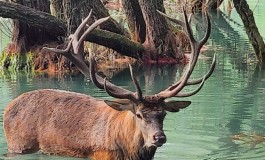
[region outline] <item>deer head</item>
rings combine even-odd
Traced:
[[[46,49],[65,56],[76,65],[79,69],[86,77],[90,77],[91,80],[98,88],[103,89],[111,96],[122,100],[116,101],[105,100],[105,103],[110,107],[118,111],[128,111],[133,114],[136,126],[140,131],[143,137],[143,144],[149,147],[153,146],[158,147],[162,146],[166,141],[166,137],[163,131],[163,121],[167,111],[170,112],[177,112],[181,109],[190,105],[191,101],[179,101],[175,100],[167,101],[166,99],[173,97],[186,97],[191,96],[199,92],[205,82],[211,75],[214,69],[216,61],[214,56],[212,64],[208,72],[201,78],[191,80],[189,79],[195,66],[201,49],[209,37],[211,29],[211,24],[207,13],[206,15],[207,23],[207,27],[205,35],[200,41],[196,41],[192,33],[185,10],[183,8],[184,17],[185,21],[183,22],[172,18],[159,11],[157,11],[171,21],[183,27],[189,39],[191,47],[191,58],[188,65],[188,69],[183,74],[179,81],[162,91],[154,95],[143,95],[140,86],[135,77],[131,65],[129,65],[132,80],[135,86],[136,92],[133,92],[118,86],[97,75],[95,70],[96,66],[92,52],[89,59],[90,67],[86,65],[82,57],[84,50],[82,46],[86,36],[95,28],[102,23],[108,20],[108,17],[100,19],[95,22],[90,26],[86,30],[82,35],[81,32],[83,28],[84,28],[91,14],[92,10],[89,15],[80,25],[73,35],[69,36],[70,40],[68,47],[64,50],[60,50],[52,48],[44,48]],[[182,93],[183,88],[190,85],[199,85],[197,89],[188,93]],[[70,51],[71,47],[73,51]]]

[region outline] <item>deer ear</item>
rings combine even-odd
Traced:
[[[188,107],[191,103],[191,101],[168,101],[170,102],[165,102],[165,110],[171,112],[177,112],[181,109]]]
[[[116,101],[104,100],[105,103],[110,107],[118,111],[123,111],[128,110],[132,111],[133,109],[133,102],[132,102],[128,100],[122,100]]]

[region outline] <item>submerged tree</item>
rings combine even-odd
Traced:
[[[191,3],[192,10],[193,12],[200,11],[204,9],[211,10],[218,9],[222,3],[224,1],[222,0],[207,0],[209,1],[203,0],[192,0]]]
[[[263,38],[260,34],[258,29],[256,25],[253,13],[249,7],[249,6],[246,0],[233,0],[229,0],[229,6],[232,2],[230,1],[233,1],[234,7],[242,20],[243,23],[250,42],[252,45],[255,52],[257,58],[260,62],[264,62],[265,60],[265,45],[263,39]],[[194,0],[192,4],[192,10],[193,12],[197,11],[201,11],[203,7],[204,7],[211,10],[216,9],[222,4],[223,0],[210,0],[206,2],[205,0]],[[231,9],[231,7],[230,5],[230,9]]]
[[[66,47],[63,42],[67,41],[66,37],[72,33],[92,8],[93,12],[93,21],[105,17],[110,16],[108,11],[100,0],[82,0],[78,1],[72,0],[24,0],[17,0],[12,3],[0,1],[0,16],[14,19],[14,23],[24,24],[25,28],[15,26],[14,30],[20,35],[13,34],[13,46],[20,46],[11,51],[19,54],[31,51],[38,46],[37,54],[35,54],[35,64],[40,64],[34,69],[45,69],[50,64],[44,60],[56,63],[62,60],[58,57],[51,53],[40,49],[44,46],[49,46],[53,47],[57,45],[60,48]],[[180,41],[173,26],[168,23],[164,17],[160,15],[157,11],[165,12],[163,0],[122,0],[123,8],[125,12],[129,28],[128,32],[121,25],[111,18],[99,28],[94,30],[86,39],[86,40],[112,49],[124,55],[138,59],[146,63],[177,63],[185,58],[184,54],[178,43]],[[62,66],[70,66],[69,62],[65,62]],[[15,41],[18,37],[20,39]]]
[[[222,0],[209,0],[207,4],[207,8],[210,9],[218,9],[222,3],[224,1]]]
[[[249,40],[253,47],[257,57],[260,62],[264,62],[265,60],[265,45],[262,37],[259,32],[254,19],[253,12],[249,9],[249,5],[247,4],[246,0],[233,0],[234,5],[243,22],[244,26],[246,30]]]

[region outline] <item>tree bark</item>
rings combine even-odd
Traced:
[[[131,40],[126,37],[115,33],[111,33],[111,32],[99,29],[96,29],[88,35],[87,40],[91,42],[105,46],[114,50],[122,54],[123,55],[131,57],[137,59],[142,59],[144,48],[140,43],[131,41]]]
[[[122,5],[124,9],[128,23],[129,29],[131,33],[131,38],[135,41],[142,43],[145,41],[146,35],[146,26],[143,15],[141,9],[140,4],[139,6],[138,0],[122,0]]]
[[[146,36],[145,41],[143,44],[145,48],[145,52],[144,59],[147,59],[147,61],[151,60],[152,61],[158,61],[160,57],[161,58],[168,58],[179,59],[180,57],[178,51],[176,47],[176,42],[174,37],[173,39],[172,33],[169,29],[166,19],[162,16],[158,14],[156,10],[161,10],[159,11],[165,12],[165,10],[163,4],[163,0],[152,0],[154,1],[146,0],[139,0],[139,2],[143,15],[146,25]]]
[[[90,11],[92,8],[93,10],[93,17],[96,19],[94,20],[110,16],[109,12],[108,11],[104,6],[102,2],[99,0],[83,0],[83,1],[81,4],[78,0],[78,2],[81,7],[82,12],[83,10],[83,17],[86,17]],[[116,21],[112,18],[110,18],[110,20],[105,23],[101,25],[101,29],[107,30],[118,34],[125,35],[129,36],[128,35],[127,31],[125,30],[123,26],[122,26]]]
[[[51,0],[51,14],[57,17],[58,18],[68,22],[68,29],[73,30],[75,28],[73,23],[72,22],[78,21],[86,17],[89,13],[91,9],[93,10],[92,14],[93,14],[92,18],[91,23],[95,20],[101,18],[107,17],[110,16],[107,9],[104,6],[100,0],[78,0],[80,1],[72,0]],[[122,26],[116,21],[113,18],[109,18],[111,19],[103,24],[105,25],[101,25],[101,28],[118,34],[125,35],[129,35],[126,31],[123,26]],[[70,24],[73,28],[71,29],[70,28]],[[79,15],[81,17],[76,17]]]
[[[50,9],[51,15],[52,15],[59,19],[63,19],[63,11],[62,4],[63,6],[62,1],[64,0],[50,0]]]
[[[6,2],[0,1],[0,16],[5,18],[18,19],[28,24],[28,25],[35,26],[39,28],[43,28],[49,32],[51,34],[55,36],[61,36],[65,34],[67,30],[65,23],[65,22],[47,13],[36,10],[19,4]]]
[[[192,5],[191,3],[192,7],[192,11],[193,13],[197,11],[201,11],[202,9],[204,0],[196,0],[192,1]]]
[[[222,4],[223,0],[209,0],[207,4],[207,8],[211,10],[213,10],[219,8],[220,5]]]
[[[262,37],[259,32],[254,19],[253,13],[249,8],[248,4],[247,4],[246,0],[233,0],[234,6],[236,9],[242,20],[248,36],[249,40],[253,47],[257,57],[260,62],[264,62],[265,60],[265,45]]]

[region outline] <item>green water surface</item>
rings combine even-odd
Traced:
[[[210,38],[207,43],[208,51],[204,52],[200,58],[192,76],[193,78],[201,76],[206,73],[210,65],[213,54],[217,54],[217,63],[215,71],[209,80],[208,79],[203,88],[197,95],[184,99],[193,101],[191,105],[178,113],[169,113],[164,122],[164,128],[168,139],[166,144],[157,150],[155,157],[158,160],[174,160],[178,159],[183,160],[230,160],[234,159],[245,160],[254,159],[259,160],[264,159],[265,155],[265,66],[260,66],[251,58],[254,54],[243,29],[242,25],[238,25],[230,21],[229,18],[212,13],[213,30]],[[81,75],[60,75],[50,76],[43,74],[34,74],[22,72],[11,73],[2,71],[0,74],[0,111],[3,113],[5,106],[14,98],[24,92],[42,88],[52,88],[78,92],[87,94],[104,99],[111,99],[105,92],[98,89]],[[145,94],[153,94],[167,87],[178,79],[182,72],[187,66],[138,66],[134,67],[138,79]],[[7,147],[2,126],[0,129],[0,159],[14,159],[32,160],[39,159],[44,160],[53,159],[64,160],[77,158],[61,157],[46,155],[39,153],[10,157],[6,157]],[[112,82],[128,89],[134,90],[128,68],[112,78]],[[264,10],[265,3],[260,1],[258,6],[255,10],[255,14],[258,18],[258,24],[264,28]],[[234,11],[230,16],[241,24],[242,24]],[[251,1],[251,7],[255,7],[256,1]],[[203,25],[198,25],[198,30],[203,30]],[[0,114],[0,124],[2,124],[2,114]],[[200,33],[195,36],[201,37]],[[264,36],[264,30],[263,28],[262,33]]]

